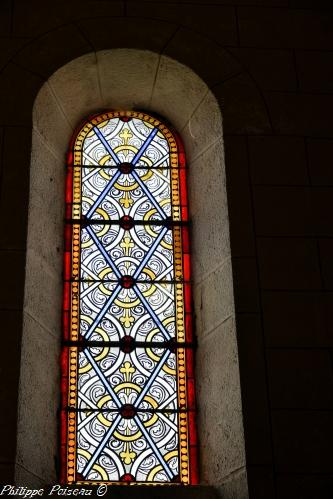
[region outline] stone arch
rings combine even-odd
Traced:
[[[193,231],[194,296],[198,342],[197,366],[201,471],[202,483],[220,487],[224,494],[239,493],[238,497],[247,497],[246,472],[231,265],[227,201],[226,197],[221,113],[217,101],[205,83],[189,68],[169,57],[152,52],[129,49],[116,49],[87,54],[67,64],[54,73],[42,87],[34,104],[27,256],[17,449],[17,483],[52,483],[56,478],[54,459],[57,447],[56,415],[59,397],[58,359],[61,333],[60,319],[63,224],[63,187],[65,154],[74,128],[89,113],[111,108],[139,108],[162,115],[180,132],[184,141],[189,163],[190,202]]]

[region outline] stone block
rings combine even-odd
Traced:
[[[247,471],[245,466],[237,470],[230,475],[224,480],[223,484],[218,487],[218,489],[220,496],[226,499],[249,499],[248,490]]]
[[[15,482],[16,486],[29,487],[33,487],[38,489],[45,487],[45,482],[43,478],[36,475],[36,474],[29,471],[22,466],[16,462],[15,469]]]
[[[24,267],[25,265],[25,255],[23,251],[0,250],[0,268],[2,280],[2,285],[0,289],[0,308],[9,309],[18,309],[22,308],[23,302]]]
[[[303,138],[294,137],[263,136],[259,137],[249,137],[249,156],[251,179],[254,184],[291,185],[305,185],[309,183],[306,160],[305,144]]]
[[[110,14],[96,18],[82,19],[78,20],[77,24],[85,35],[96,51],[107,49],[112,47],[133,48],[147,50],[151,50],[159,54],[175,31],[176,26],[173,24],[151,19],[144,18],[112,17],[112,9],[110,9]]]
[[[11,34],[12,12],[12,4],[11,0],[4,0],[1,2],[0,9],[0,33],[2,37]]]
[[[254,232],[253,217],[252,212],[253,212],[251,196],[250,186],[245,184],[229,184],[227,189],[228,195],[229,218],[230,224],[230,236],[232,253],[233,257],[252,257],[255,255]]]
[[[194,31],[207,35],[223,45],[237,45],[237,32],[236,17],[234,8],[229,5],[205,4],[195,5],[197,4],[190,5],[180,2],[174,3],[144,2],[132,1],[127,2],[127,15],[131,17],[147,17],[161,20],[177,24],[181,21],[181,25],[189,28]]]
[[[72,24],[63,26],[49,32],[38,38],[36,38],[27,45],[14,57],[14,62],[25,68],[33,73],[45,78],[49,77],[56,70],[67,62],[88,52],[92,51],[92,47],[83,36],[76,26]]]
[[[28,5],[24,0],[16,0],[13,15],[13,32],[15,36],[22,37],[20,36],[26,37],[37,36],[54,29],[64,24],[64,13],[63,9],[59,8],[59,2],[55,2],[49,5],[39,0],[31,0]],[[61,6],[64,7],[65,3]]]
[[[59,340],[55,338],[37,322],[25,313],[24,318],[26,334],[23,339],[22,350],[22,370],[20,384],[20,391],[21,395],[19,408],[18,423],[17,463],[25,469],[43,480],[44,484],[56,482],[55,459],[55,450],[57,446],[58,433],[57,412],[60,396],[59,355]],[[44,435],[49,436],[45,440]]]
[[[257,499],[276,499],[275,490],[274,476],[272,466],[248,466],[247,469],[248,481],[249,493],[250,497],[254,497]]]
[[[22,312],[17,310],[1,310],[0,315],[2,336],[1,343],[3,353],[0,368],[0,397],[3,410],[1,415],[0,428],[0,437],[1,441],[0,452],[0,462],[5,462],[7,463],[15,461],[16,441],[17,405],[18,393],[19,371],[18,367],[20,364],[20,346],[22,322]]]
[[[245,465],[245,458],[242,425],[242,415],[239,384],[239,375],[237,345],[235,331],[235,319],[230,318],[200,342],[196,358],[198,406],[199,405],[198,424],[201,452],[202,483],[214,483],[216,487],[222,485],[226,477],[236,470]]]
[[[276,485],[277,499],[295,499],[295,497],[302,499],[313,499],[314,497],[322,499],[331,499],[333,487],[333,478],[332,474],[320,474],[316,475],[302,474],[293,475],[287,474],[277,474]]]
[[[61,328],[62,296],[62,276],[60,272],[56,275],[55,271],[50,267],[50,263],[45,260],[36,250],[27,250],[26,281],[34,283],[34,287],[25,291],[24,308],[25,312],[34,319],[56,338],[60,338]]]
[[[254,242],[251,195],[249,181],[248,165],[247,146],[247,142],[244,137],[226,136],[224,140],[225,141],[226,173],[228,201],[230,230],[230,235],[232,254],[235,257],[254,255]]]
[[[274,409],[312,409],[333,410],[333,374],[329,350],[323,350],[309,349],[305,350],[297,349],[288,349],[280,350],[268,350],[268,374],[270,390],[270,398],[271,404]]]
[[[271,444],[271,438],[270,409],[268,399],[268,389],[266,375],[266,355],[262,329],[260,321],[260,316],[256,314],[238,314],[236,318],[240,373],[244,430],[247,464],[246,466],[271,465],[273,460]]]
[[[242,257],[240,258],[233,258],[232,263],[234,287],[235,303],[236,313],[258,313],[259,307],[259,294],[257,272],[257,266],[255,258]]]
[[[95,1],[97,2],[74,0],[68,2],[65,0],[57,0],[49,4],[40,0],[31,0],[28,5],[24,0],[16,0],[13,19],[13,31],[16,36],[30,36],[34,37],[55,29],[65,24],[73,23],[73,27],[76,20],[92,17],[111,17],[122,16],[124,13],[124,2],[120,0],[112,0],[111,2]]]
[[[208,89],[201,79],[186,67],[179,67],[179,64],[171,59],[163,58],[160,62],[157,71],[151,101],[151,107],[156,110],[159,114],[164,115],[178,130],[182,130],[198,107],[207,93]],[[182,105],[183,111],[180,117],[177,109]],[[182,78],[179,77],[182,72]],[[153,78],[156,75],[152,74]]]
[[[158,67],[159,56],[149,51],[144,51],[141,58],[139,58],[136,51],[130,51],[122,49],[113,51],[101,51],[97,53],[97,59],[99,79],[101,83],[101,90],[102,102],[106,109],[111,108],[130,109],[134,108],[141,109],[147,109],[152,97],[153,87]],[[132,90],[126,95],[123,90],[124,86]]]
[[[222,111],[224,132],[228,134],[261,134],[270,132],[271,127],[265,103],[257,87],[250,76],[244,72],[233,77],[213,88],[214,93],[221,106]]]
[[[29,183],[29,163],[31,151],[31,130],[28,128],[7,127],[3,132],[2,141],[2,177],[0,209],[0,221],[2,229],[0,235],[0,247],[10,249],[24,249],[26,246],[26,231]]]
[[[245,257],[254,256],[255,252],[254,239],[254,232],[252,214],[252,205],[249,178],[247,148],[247,141],[245,137],[227,136],[224,138],[225,148],[226,178],[230,229],[230,240],[233,257]]]
[[[218,103],[211,92],[205,94],[200,103],[194,110],[190,116],[184,128],[178,130],[183,138],[187,157],[189,162],[193,161],[217,141],[223,141],[222,134],[222,118]],[[204,90],[207,92],[208,88]]]
[[[274,292],[265,291],[262,295],[262,304],[265,336],[268,347],[277,348],[300,347],[333,347],[333,338],[331,333],[331,329],[333,321],[333,293],[307,292],[298,292],[272,291]]]
[[[32,163],[30,185],[29,221],[28,244],[28,249],[35,252],[37,257],[44,260],[46,265],[49,269],[49,273],[59,274],[59,269],[62,269],[62,255],[64,223],[63,219],[64,215],[64,184],[65,162],[59,158],[54,156],[39,134],[35,132],[33,136]]]
[[[29,71],[22,68],[11,62],[3,69],[0,75],[0,106],[1,110],[0,125],[13,126],[26,126],[30,127],[32,123],[32,109],[35,98],[43,82],[43,79]],[[24,82],[24,99],[22,99],[22,82]]]
[[[237,60],[219,45],[208,38],[204,37],[200,34],[189,29],[184,28],[180,28],[167,44],[164,53],[169,56],[188,66],[202,78],[209,87],[222,82],[230,77],[239,73],[241,68]],[[213,65],[211,61],[214,61]]]
[[[330,164],[330,159],[333,155],[333,140],[319,139],[309,139],[307,141],[307,145],[309,164],[309,172],[311,181],[313,185],[333,185],[333,170]]]
[[[9,37],[2,37],[1,40],[0,63],[0,69],[2,70],[24,46],[29,42],[29,38],[25,37],[15,38],[7,36]]]
[[[98,71],[97,58],[96,54],[91,53],[83,56],[63,67],[53,74],[49,80],[49,86],[67,122],[64,127],[67,131],[69,122],[73,131],[85,118],[91,114],[95,114],[100,109],[105,109],[100,92],[100,83],[98,75]],[[92,88],[96,96],[93,103],[91,97]],[[44,107],[42,102],[38,98],[38,103],[41,108]],[[82,109],[86,110],[84,116],[82,114]],[[59,123],[56,128],[59,129]],[[73,68],[69,68],[72,64]]]
[[[41,137],[53,152],[53,156],[57,156],[65,161],[67,149],[64,148],[64,144],[69,144],[73,129],[72,125],[60,102],[56,96],[51,86],[47,83],[41,89],[33,109],[33,118],[34,128],[36,128]],[[37,160],[34,156],[31,160],[35,161]]]
[[[332,204],[332,187],[313,187],[310,192],[311,198],[311,206],[312,230],[312,234],[323,237],[329,237],[333,235],[333,223],[331,214]]]
[[[124,13],[124,2],[120,0],[113,0],[109,2],[97,1],[93,2],[89,1],[72,0],[68,2],[65,0],[57,0],[49,4],[40,0],[31,0],[28,5],[24,0],[17,0],[15,4],[13,24],[13,31],[16,36],[31,36],[35,37],[42,34],[55,29],[65,24],[73,23],[73,27],[76,20],[92,17],[111,17],[122,16]]]
[[[331,473],[331,455],[333,443],[332,411],[302,411],[280,410],[272,412],[273,436],[276,471],[279,473],[307,474],[316,473]]]
[[[296,65],[300,88],[302,92],[333,92],[333,56],[331,52],[308,51],[296,51]]]
[[[307,187],[281,186],[255,186],[253,190],[254,209],[255,215],[256,232],[258,236],[305,236],[313,234],[312,216],[310,191]]]
[[[223,148],[222,143],[218,142],[191,164],[189,172],[189,197],[191,218],[193,219],[192,236],[192,249],[193,259],[194,281],[197,282],[203,279],[205,275],[217,267],[226,258],[230,257],[229,231],[226,192],[225,194],[225,181],[223,163],[224,159],[223,152]]]
[[[232,135],[224,134],[225,159],[226,167],[226,171],[227,185],[235,186],[242,184],[249,185],[249,177],[248,154],[247,138],[243,136]]]
[[[9,484],[14,482],[15,465],[14,462],[10,462],[12,463],[0,463],[0,482],[4,484]]]
[[[231,260],[227,259],[224,263],[215,270],[212,271],[201,283],[201,316],[202,334],[205,335],[209,334],[224,321],[228,318],[234,315],[234,305],[233,294],[232,277]]]
[[[272,92],[265,92],[264,96],[266,101],[269,113],[271,118],[273,130],[278,134],[297,135],[303,135],[313,137],[319,137],[323,136],[329,138],[333,136],[333,133],[330,119],[333,112],[333,95],[307,94],[300,94]]]
[[[261,89],[266,90],[279,91],[295,91],[297,88],[297,81],[292,50],[279,50],[259,49],[255,48],[251,49],[247,48],[232,48],[231,52],[249,72]]]
[[[324,239],[319,240],[320,255],[321,267],[323,278],[323,284],[325,289],[333,290],[333,266],[332,262],[333,240],[331,239]]]
[[[257,8],[242,6],[238,10],[239,27],[240,37],[240,44],[244,46],[253,47],[288,48],[293,47],[303,49],[322,49],[327,50],[333,47],[333,34],[331,28],[331,17],[324,11],[320,11],[316,5],[316,10],[299,9]]]
[[[269,290],[284,290],[317,290],[321,288],[321,281],[316,243],[313,239],[279,238],[258,238],[258,248],[260,279],[261,288]]]

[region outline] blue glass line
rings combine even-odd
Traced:
[[[154,128],[153,130],[148,137],[139,150],[135,156],[132,161],[132,163],[134,166],[138,166],[136,164],[139,160],[145,151],[156,135],[158,131],[158,128]]]
[[[84,353],[86,357],[87,357],[98,377],[104,386],[106,390],[111,396],[114,402],[118,408],[119,409],[121,408],[121,404],[117,396],[108,382],[104,374],[101,370],[93,357],[88,349],[85,349]]]
[[[104,316],[108,308],[120,290],[122,286],[118,285],[117,286],[114,290],[113,293],[106,302],[104,306],[96,317],[93,323],[90,327],[87,332],[84,336],[84,338],[88,339],[91,335],[94,329],[99,323],[100,321]]]
[[[121,420],[121,416],[119,414],[115,419],[112,425],[106,433],[103,439],[98,446],[95,451],[90,460],[87,464],[86,468],[82,471],[83,476],[86,477],[95,463],[96,460],[104,449],[105,446],[107,442],[108,441],[118,425],[119,421]]]
[[[157,238],[155,240],[153,244],[148,251],[145,256],[141,263],[137,268],[133,276],[135,280],[136,279],[138,278],[147,261],[148,261],[150,257],[155,250],[158,245],[163,238],[166,233],[168,229],[167,227],[163,227],[161,231]]]
[[[106,196],[111,189],[114,184],[121,174],[121,172],[117,171],[114,175],[110,181],[109,181],[104,189],[95,201],[91,208],[89,210],[86,215],[87,218],[89,218],[96,208],[100,203]]]
[[[133,286],[136,290],[136,291],[142,302],[146,307],[151,316],[154,320],[156,324],[167,339],[171,339],[170,335],[163,325],[154,311],[150,306],[143,294],[141,292],[137,285]]]
[[[151,440],[149,433],[142,422],[141,422],[140,418],[136,415],[134,419],[144,435],[147,441],[149,442],[150,446],[155,453],[155,454],[160,462],[170,480],[171,480],[175,477],[174,476],[168,465],[164,459],[160,451],[156,445],[153,440]]]
[[[165,352],[156,365],[154,370],[150,375],[148,379],[146,384],[135,401],[134,406],[138,409],[139,404],[140,404],[144,397],[147,393],[154,380],[155,380],[171,352],[169,351],[171,350],[166,350]]]
[[[89,234],[94,241],[98,250],[102,253],[105,259],[112,269],[115,274],[116,274],[117,278],[121,278],[121,274],[116,266],[110,257],[105,248],[91,227],[87,226],[86,229]]]
[[[104,146],[107,151],[108,152],[109,152],[116,164],[117,166],[120,162],[117,156],[107,141],[102,133],[98,128],[99,127],[94,126],[93,129],[100,141]]]
[[[166,220],[167,216],[165,213],[156,201],[156,200],[149,191],[144,183],[140,177],[134,169],[131,173],[134,178],[139,184],[146,195],[153,205],[164,219]]]

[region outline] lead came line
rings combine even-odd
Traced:
[[[118,279],[121,277],[121,274],[108,253],[107,252],[104,246],[100,241],[98,237],[91,228],[89,225],[86,229],[89,234],[95,243],[97,247],[97,248],[103,255],[106,260],[109,264],[113,271],[116,275]]]
[[[90,353],[88,349],[85,349],[85,354],[91,364],[97,375],[100,380],[104,386],[111,396],[118,409],[122,408],[121,407],[121,404],[118,398],[107,379],[105,375],[101,370],[96,362]]]
[[[170,480],[172,480],[174,476],[168,465],[164,459],[155,443],[150,437],[149,433],[142,422],[138,416],[135,416],[134,418],[150,445],[152,449],[155,453],[160,463],[164,469]]]
[[[168,229],[167,227],[164,227],[161,231],[158,237],[157,237],[147,253],[141,262],[141,263],[137,268],[134,274],[134,279],[137,279],[141,271],[150,257],[157,247],[161,240],[162,240]]]
[[[113,293],[106,302],[104,306],[96,317],[94,321],[84,336],[85,339],[88,339],[91,335],[93,333],[94,329],[99,323],[105,314],[108,308],[111,304],[119,292],[122,286],[118,285],[115,289]]]
[[[117,179],[120,177],[121,173],[120,171],[117,171],[104,189],[101,193],[97,198],[92,206],[88,212],[87,211],[86,217],[89,218],[94,212],[96,208],[104,199],[113,186]]]
[[[151,142],[154,138],[158,131],[157,127],[156,129],[155,127],[146,140],[142,145],[140,149],[135,156],[132,161],[133,165],[136,166],[136,164],[140,159],[143,154]]]
[[[167,216],[160,206],[156,201],[156,200],[151,194],[146,187],[140,176],[139,176],[135,170],[133,170],[131,174],[134,178],[139,184],[146,195],[156,209],[158,211],[162,218],[167,218]]]
[[[160,359],[153,372],[148,379],[143,389],[140,393],[140,394],[135,401],[134,405],[137,409],[139,407],[138,406],[146,395],[149,389],[154,381],[158,375],[161,369],[169,356],[171,352],[167,349],[164,354]]]
[[[154,320],[156,324],[167,339],[170,341],[171,337],[169,333],[160,320],[155,312],[151,307],[146,299],[140,290],[137,284],[134,287],[143,304],[145,305],[148,312]]]
[[[112,425],[108,431],[106,433],[103,439],[100,443],[98,447],[96,449],[90,460],[87,464],[86,468],[82,471],[83,476],[87,476],[91,469],[95,463],[96,460],[99,456],[102,451],[103,451],[106,444],[110,439],[110,438],[118,425],[121,419],[121,415],[118,415],[115,419]]]
[[[119,165],[120,162],[117,156],[107,141],[102,133],[98,128],[99,127],[94,126],[93,129],[100,141],[104,146],[107,151],[112,157],[116,164],[117,165]]]

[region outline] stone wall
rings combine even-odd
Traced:
[[[117,47],[141,48],[168,55],[188,66],[200,76],[212,90],[220,104],[223,115],[232,258],[247,460],[250,496],[256,499],[327,498],[333,489],[331,450],[333,446],[332,413],[332,293],[333,289],[331,196],[333,178],[330,158],[333,151],[332,113],[333,109],[333,84],[332,57],[333,39],[331,1],[319,0],[220,0],[202,2],[87,0],[79,1],[3,0],[0,5],[0,62],[1,228],[0,240],[2,283],[0,294],[0,315],[2,335],[1,417],[0,482],[12,482],[16,453],[17,405],[26,249],[26,235],[31,144],[32,108],[36,95],[47,78],[69,61],[86,53]]]

